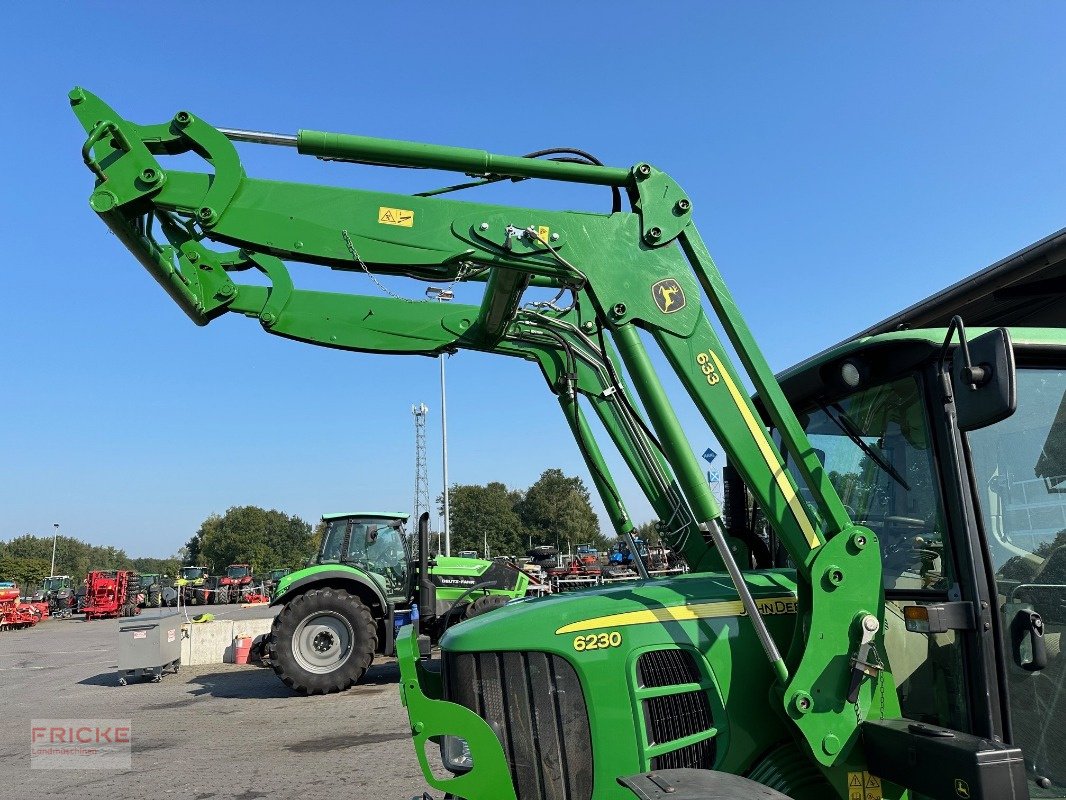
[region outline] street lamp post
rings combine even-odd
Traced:
[[[56,547],[60,524],[55,522],[53,525],[54,529],[53,546],[50,571],[50,576],[55,575],[55,565]]]
[[[446,386],[445,371],[445,355],[443,352],[438,356],[440,364],[442,453],[443,491],[443,515],[444,555],[450,556],[449,484],[448,467]],[[443,289],[436,287],[428,287],[425,292],[427,297],[435,298],[439,302],[447,302],[454,299],[454,292],[450,289]]]

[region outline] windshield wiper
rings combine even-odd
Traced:
[[[833,406],[836,416],[823,404],[819,401],[818,406],[835,425],[888,475],[907,491],[911,488],[908,483],[893,465],[887,460],[883,454],[876,450],[863,440],[861,430],[836,403]]]

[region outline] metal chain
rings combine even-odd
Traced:
[[[882,722],[885,718],[885,683],[884,674],[883,671],[879,677],[880,689],[880,716],[879,718]]]
[[[421,303],[432,302],[429,298],[415,300],[399,295],[380,282],[360,257],[346,229],[342,229],[341,233],[347,248],[353,259],[380,290],[387,295],[395,299],[410,303]],[[456,274],[456,278],[446,285],[444,289],[450,289],[460,282],[464,281],[475,270],[465,263],[460,265]]]
[[[428,302],[428,300],[416,301],[397,294],[381,283],[362,260],[357,251],[346,229],[342,229],[341,233],[345,243],[350,253],[355,261],[362,269],[371,280],[382,292],[395,299],[410,303],[421,302]]]
[[[880,657],[879,653],[876,646],[871,646],[870,653],[873,661],[879,668],[879,672],[876,678],[879,686],[879,718],[882,722],[885,718],[885,686],[884,673],[885,667],[884,662]],[[861,717],[860,705],[858,699],[853,705],[857,724],[861,725],[863,721]]]

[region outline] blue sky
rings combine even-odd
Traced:
[[[347,3],[188,6],[179,13],[157,4],[20,4],[7,10],[0,54],[4,86],[3,311],[0,315],[0,540],[26,532],[47,533],[58,520],[66,533],[140,554],[173,553],[211,512],[250,502],[315,519],[322,511],[360,507],[410,509],[413,484],[412,402],[430,405],[432,494],[439,492],[437,364],[431,359],[344,354],[268,337],[249,320],[224,318],[205,329],[193,327],[87,208],[92,179],[80,162],[81,131],[66,104],[67,89],[82,84],[136,122],[160,122],[184,107],[217,125],[292,132],[303,127],[462,145],[515,154],[548,146],[580,146],[615,166],[647,161],[672,174],[692,196],[698,226],[774,368],[784,368],[1066,224],[1064,6],[1053,4],[704,3],[522,4],[384,4],[377,11]],[[452,481],[529,485],[547,466],[587,475],[565,424],[533,365],[464,352],[448,362]],[[283,150],[241,147],[250,175],[406,192],[438,185],[432,176],[321,163]],[[601,210],[609,200],[602,189],[525,185],[482,197],[523,205]],[[305,286],[374,292],[358,278],[301,271],[295,277]],[[685,402],[678,404],[697,453],[713,440]],[[651,517],[629,479],[620,481],[635,518]]]

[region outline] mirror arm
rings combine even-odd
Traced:
[[[948,327],[946,336],[938,357],[937,366],[945,396],[945,401],[949,402],[954,398],[950,376],[945,367],[948,352],[956,330],[959,334],[960,346],[963,356],[964,366],[961,375],[973,391],[986,382],[990,376],[990,370],[983,366],[973,367],[964,323],[960,315],[954,315],[951,320]]]

